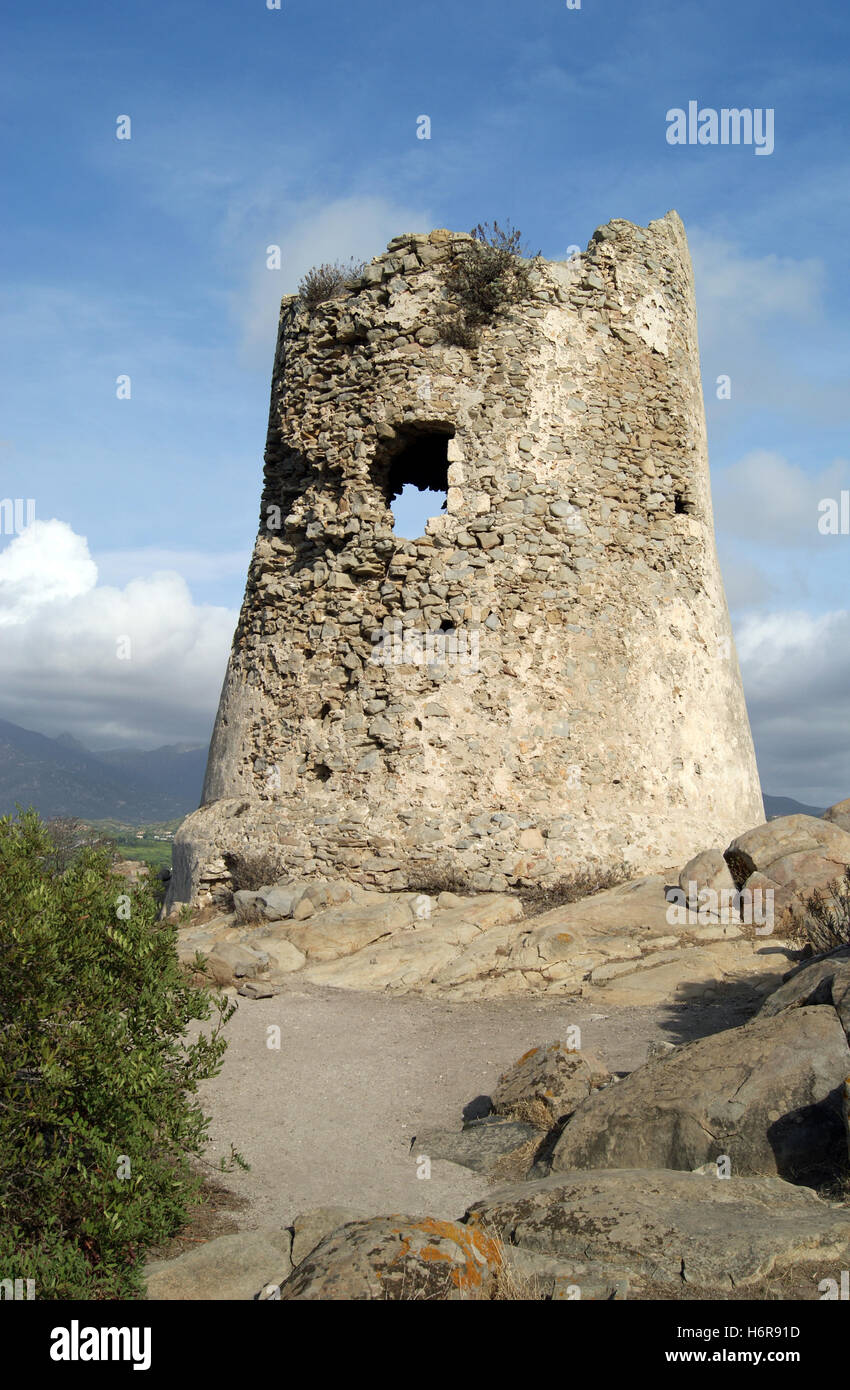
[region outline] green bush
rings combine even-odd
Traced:
[[[470,349],[477,346],[482,328],[494,322],[509,306],[525,299],[531,291],[530,267],[524,261],[539,259],[539,251],[533,254],[522,245],[520,230],[508,226],[503,229],[496,221],[475,227],[471,233],[473,240],[462,245],[451,261],[445,279],[445,286],[453,307],[443,312],[439,324],[442,337],[448,343]]]
[[[219,1034],[233,1007],[190,985],[177,960],[175,927],[157,921],[157,905],[147,882],[133,889],[111,871],[108,851],[87,847],[59,874],[53,867],[56,847],[35,812],[20,812],[0,820],[0,1278],[34,1278],[37,1298],[134,1298],[142,1292],[142,1264],[146,1248],[173,1235],[185,1222],[202,1183],[191,1160],[201,1154],[209,1122],[195,1098],[199,1082],[219,1072],[226,1044]],[[190,1043],[183,1036],[188,1024],[218,1015],[211,1032]]]

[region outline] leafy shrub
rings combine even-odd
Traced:
[[[818,954],[850,945],[850,866],[845,866],[844,878],[829,883],[825,892],[816,888],[809,895],[797,894],[797,905],[791,908],[787,934],[792,941],[811,947],[813,952]]]
[[[236,852],[229,852],[224,854],[224,863],[231,877],[232,892],[243,891],[255,891],[262,887],[273,885],[279,880],[283,872],[281,862],[273,853],[266,852],[249,855]]]
[[[325,263],[311,268],[300,281],[297,293],[301,302],[309,310],[333,298],[345,289],[363,273],[366,263],[352,258],[347,264],[341,262]]]
[[[52,846],[48,861],[51,870],[61,874],[85,848],[108,849],[114,853],[116,849],[116,842],[114,838],[102,834],[82,820],[72,817],[56,817],[46,821],[46,827]]]
[[[495,220],[492,224],[479,224],[472,232],[473,241],[462,245],[452,259],[444,283],[454,307],[442,315],[439,327],[445,342],[472,349],[479,343],[481,329],[492,322],[511,305],[522,301],[529,295],[531,288],[530,267],[523,262],[539,258],[540,252],[532,253],[522,245],[520,231],[508,225],[504,230]]]
[[[190,985],[175,955],[176,928],[157,921],[156,902],[147,881],[132,889],[111,870],[108,851],[84,848],[60,874],[50,866],[57,849],[34,810],[0,821],[0,1278],[34,1278],[38,1299],[129,1298],[140,1296],[144,1251],[182,1227],[201,1183],[190,1160],[201,1155],[209,1122],[194,1098],[199,1082],[219,1072],[226,1044],[219,1034],[233,1007]],[[187,1024],[219,1014],[211,1033],[189,1043],[183,1037]]]

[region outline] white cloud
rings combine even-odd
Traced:
[[[736,643],[765,792],[790,795],[807,803],[829,805],[850,795],[850,748],[846,734],[850,720],[850,612],[839,610],[817,616],[790,610],[766,615],[748,615],[736,627]]]
[[[846,347],[842,327],[830,323],[827,273],[824,261],[813,257],[745,254],[737,244],[694,227],[688,231],[695,278],[701,355],[706,401],[712,435],[740,425],[740,413],[769,408],[785,419],[796,416],[818,431],[827,423],[846,422]],[[716,380],[720,374],[731,377],[731,400],[715,400]]]
[[[32,522],[0,555],[0,627],[9,627],[27,623],[45,606],[75,599],[93,589],[97,578],[97,569],[89,554],[86,540],[72,532],[66,524],[53,520]]]
[[[210,732],[236,619],[234,611],[195,603],[184,579],[174,572],[163,571],[130,581],[122,588],[100,584],[86,541],[62,521],[35,522],[0,551],[0,625],[3,629],[3,682],[0,700],[1,717],[48,735],[67,730],[85,741],[146,744],[205,739]]]
[[[824,263],[816,258],[799,259],[771,254],[761,257],[746,256],[733,242],[706,233],[697,228],[689,231],[689,241],[699,302],[701,335],[713,348],[717,340],[728,342],[754,329],[760,333],[765,323],[771,320],[810,322],[821,313],[825,275]]]
[[[825,547],[829,542],[818,529],[820,500],[828,498],[838,500],[842,489],[850,488],[850,460],[838,459],[816,472],[806,470],[777,453],[767,450],[755,450],[746,454],[733,466],[713,473],[713,493],[716,523],[719,529],[746,536],[754,544]]]

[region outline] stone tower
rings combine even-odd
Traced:
[[[283,300],[274,372],[260,526],[218,712],[200,808],[177,835],[171,901],[191,900],[227,883],[223,855],[273,850],[284,869],[302,876],[344,876],[391,890],[414,884],[425,866],[457,869],[476,890],[555,880],[583,867],[625,864],[637,874],[677,863],[764,820],[752,742],[715,548],[691,266],[682,222],[674,212],[643,229],[618,219],[596,231],[586,252],[566,262],[530,262],[531,293],[492,322],[473,349],[447,344],[441,330],[448,263],[471,238],[445,231],[396,237],[353,286],[308,312],[293,295]],[[413,542],[395,537],[390,503],[405,484],[447,489],[447,506]]]

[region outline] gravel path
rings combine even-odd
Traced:
[[[743,1022],[752,1010],[752,998],[731,996],[714,1007],[609,1009],[603,1014],[583,1001],[550,999],[452,1003],[414,996],[390,996],[291,983],[275,999],[242,1000],[227,1030],[229,1045],[222,1074],[202,1087],[201,1096],[211,1118],[209,1158],[216,1162],[234,1144],[251,1166],[251,1172],[233,1171],[223,1181],[249,1203],[238,1218],[241,1228],[289,1225],[297,1213],[319,1205],[346,1205],[370,1214],[397,1212],[453,1217],[492,1188],[486,1178],[447,1161],[433,1160],[429,1180],[418,1179],[412,1138],[427,1127],[460,1128],[463,1107],[491,1090],[501,1072],[530,1047],[564,1037],[570,1025],[581,1025],[583,1048],[596,1052],[612,1071],[629,1070],[644,1061],[649,1043],[657,1038],[677,1042]],[[269,1029],[280,1028],[280,1049],[269,1047]]]

